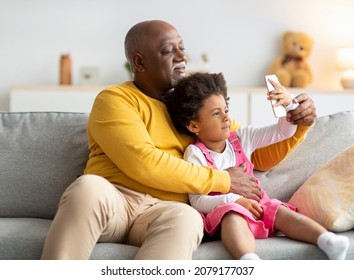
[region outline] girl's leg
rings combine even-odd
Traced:
[[[275,220],[275,230],[281,231],[283,233],[289,238],[317,245],[317,240],[320,234],[327,231],[324,227],[308,217],[297,212],[291,210],[282,205],[278,209]]]
[[[297,212],[292,211],[284,206],[280,205],[278,209],[275,220],[275,229],[280,231],[285,234],[289,238],[317,245],[328,255],[329,259],[344,259],[349,246],[349,242],[348,238],[344,236],[340,236],[328,231],[320,224],[308,217]]]
[[[221,240],[224,246],[235,259],[260,259],[255,253],[255,239],[245,219],[241,216],[233,212],[228,212],[223,218],[221,224]]]

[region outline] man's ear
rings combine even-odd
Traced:
[[[145,70],[145,68],[143,62],[143,57],[140,53],[136,53],[133,57],[132,62],[133,65],[132,65],[135,70],[139,72],[144,72]]]
[[[198,126],[194,121],[190,121],[189,124],[186,125],[187,129],[194,134],[196,134],[196,136],[199,132],[200,131]]]

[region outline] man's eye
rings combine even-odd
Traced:
[[[163,55],[167,55],[173,52],[171,51],[173,50],[166,50],[162,51],[162,53]]]

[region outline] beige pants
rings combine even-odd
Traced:
[[[48,233],[43,250],[42,259],[88,259],[94,247],[97,242],[126,243],[140,247],[135,259],[191,259],[194,252],[200,243],[203,235],[203,224],[200,214],[187,204],[183,203],[159,200],[148,195],[133,191],[124,187],[113,185],[103,178],[95,175],[83,175],[70,185],[64,193],[61,199],[58,210]]]

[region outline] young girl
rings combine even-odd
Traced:
[[[233,166],[244,166],[245,172],[253,175],[253,165],[249,159],[254,150],[290,137],[296,132],[296,126],[287,122],[285,117],[279,119],[277,124],[264,127],[249,127],[241,128],[237,131],[230,131],[230,120],[228,114],[228,101],[226,84],[222,74],[196,73],[180,81],[172,92],[166,98],[166,105],[176,129],[180,132],[196,136],[196,142],[188,146],[185,151],[184,158],[193,163],[200,165],[207,165],[220,170],[225,170]],[[190,204],[200,212],[204,218],[205,232],[211,236],[219,234],[222,242],[233,257],[237,259],[260,259],[255,252],[255,239],[274,236],[276,231],[280,231],[290,238],[314,244],[324,251],[330,259],[345,259],[346,254],[349,244],[348,238],[328,231],[318,223],[296,211],[295,207],[275,199],[270,199],[262,189],[262,197],[259,202],[231,193],[224,194],[218,193],[211,193],[207,195],[189,194]],[[288,111],[296,106],[287,90],[279,84],[272,81],[276,89],[268,93],[268,99],[278,99],[277,105],[284,105]]]

